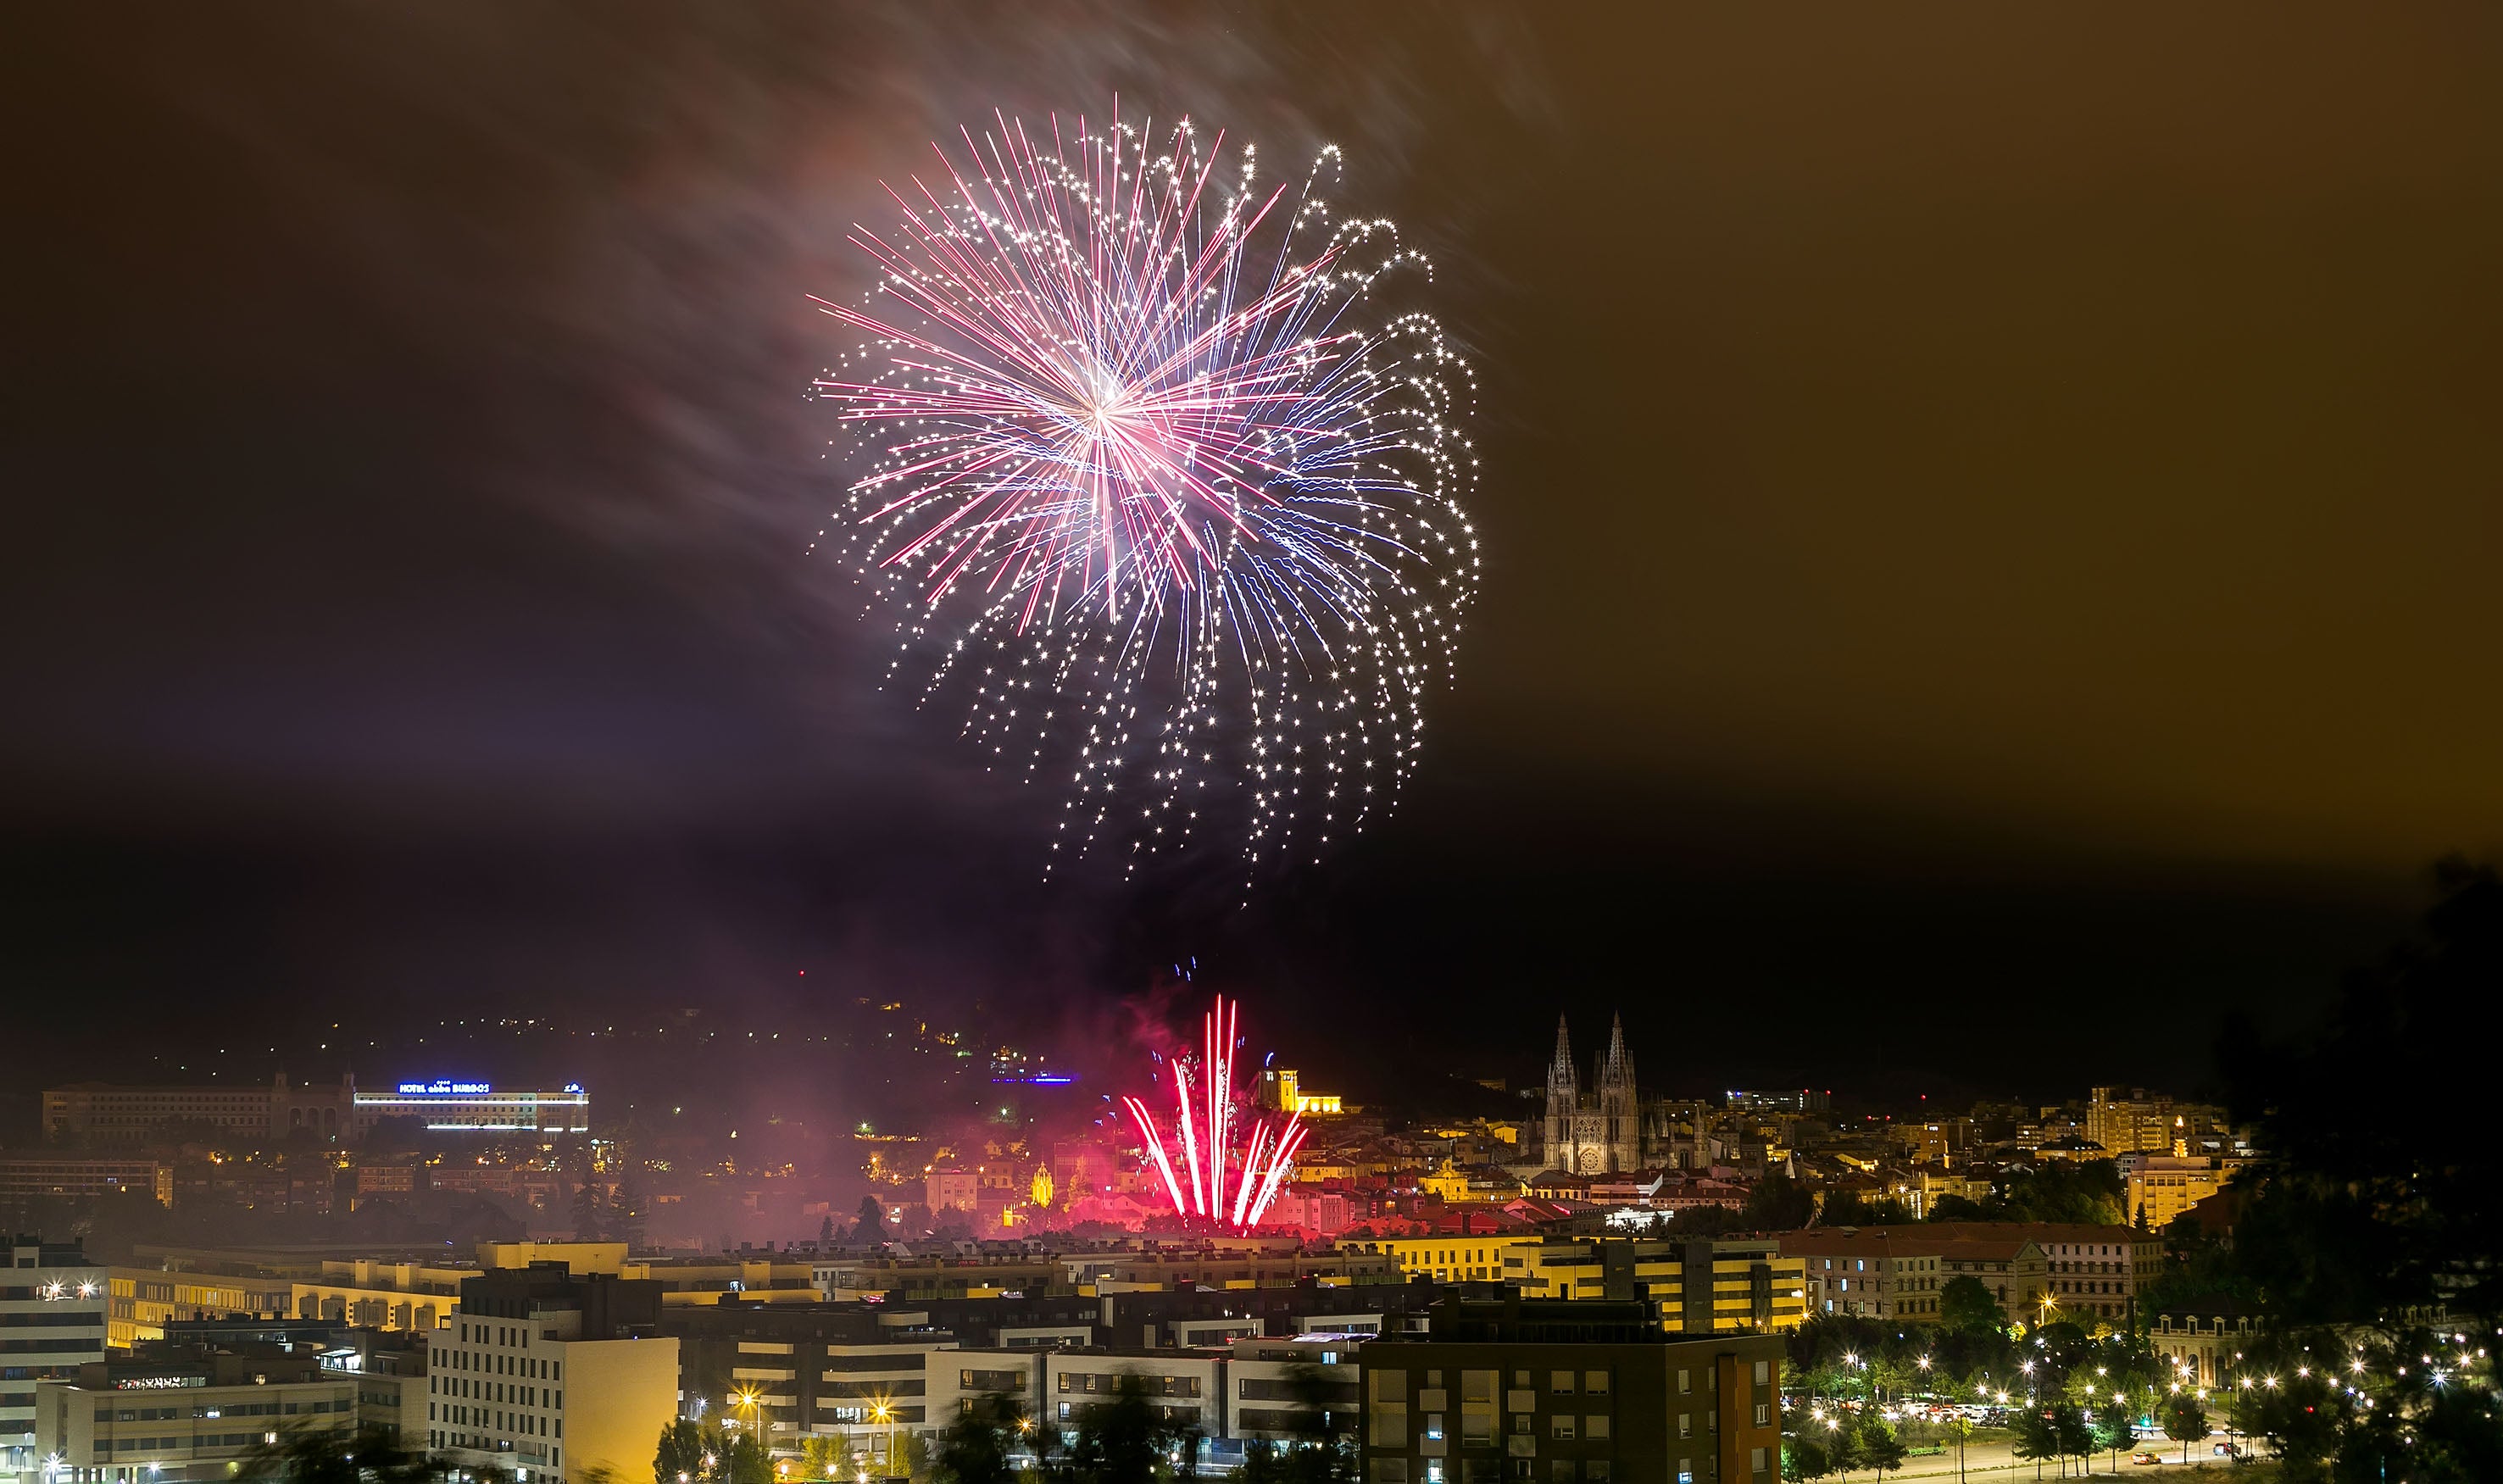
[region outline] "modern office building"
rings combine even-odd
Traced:
[[[929,1307],[843,1302],[807,1306],[733,1303],[669,1311],[665,1325],[680,1343],[679,1413],[760,1430],[773,1450],[794,1454],[807,1436],[841,1436],[862,1457],[885,1458],[904,1436],[940,1428],[928,1409],[934,1379],[957,1345],[956,1335],[935,1324]],[[949,1306],[996,1301],[954,1299]]]
[[[1779,1477],[1783,1340],[1768,1334],[1663,1341],[1650,1308],[1640,1303],[1522,1299],[1518,1295],[1499,1300],[1452,1299],[1436,1307],[1429,1336],[1381,1340],[1362,1346],[1364,1476],[1375,1484],[1460,1484],[1500,1479],[1555,1484],[1772,1484]]]
[[[677,1415],[680,1342],[660,1332],[661,1287],[654,1282],[571,1272],[560,1261],[482,1273],[464,1280],[451,1327],[436,1331],[428,1343],[428,1445],[474,1467],[511,1471],[520,1484],[588,1476],[602,1469],[624,1478],[647,1467],[660,1432]]]
[[[115,1266],[109,1270],[108,1344],[113,1350],[129,1351],[144,1343],[168,1338],[170,1324],[234,1315],[283,1317],[289,1313],[289,1282],[236,1263],[231,1269],[201,1271]]]
[[[321,1360],[326,1371],[350,1376],[355,1384],[359,1427],[390,1437],[412,1451],[423,1451],[429,1436],[429,1366],[432,1351],[431,1336],[360,1329],[353,1332],[348,1344],[326,1349]]]
[[[195,1346],[160,1341],[145,1345],[131,1358],[100,1361],[80,1367],[74,1380],[45,1380],[36,1385],[36,1448],[45,1477],[53,1484],[171,1484],[229,1478],[244,1456],[290,1433],[315,1431],[348,1432],[356,1427],[356,1392],[352,1377],[324,1371],[317,1354],[271,1345]]]
[[[21,1234],[0,1249],[8,1260],[0,1276],[0,1479],[29,1479],[38,1475],[40,1464],[35,1423],[37,1385],[43,1381],[72,1379],[82,1365],[101,1361],[106,1354],[110,1283],[105,1268],[87,1262],[80,1243],[49,1243],[35,1236]]]

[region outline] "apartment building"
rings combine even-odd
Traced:
[[[1772,1484],[1779,1476],[1783,1340],[1766,1333],[1663,1340],[1649,1305],[1628,1301],[1526,1299],[1517,1296],[1495,1301],[1454,1299],[1436,1307],[1429,1337],[1372,1341],[1361,1348],[1365,1474],[1375,1484],[1456,1484],[1497,1479],[1561,1484],[1619,1484],[1673,1480],[1680,1484]]]
[[[1498,1281],[1504,1278],[1504,1253],[1512,1247],[1537,1244],[1542,1237],[1532,1232],[1489,1233],[1362,1238],[1344,1244],[1349,1250],[1388,1255],[1404,1277],[1443,1283],[1473,1281]]]
[[[1362,1392],[1359,1351],[1368,1338],[1345,1335],[1239,1342],[1230,1351],[1224,1380],[1224,1437],[1235,1440],[1290,1440],[1316,1425],[1326,1431],[1354,1426],[1361,1419]]]
[[[1899,1226],[1812,1228],[1780,1236],[1782,1254],[1800,1260],[1811,1312],[1853,1315],[1913,1323],[1937,1323],[1941,1290],[1958,1276],[1973,1276],[1990,1292],[2009,1323],[2040,1321],[2054,1313],[2087,1325],[2126,1323],[2137,1294],[2162,1267],[2162,1241],[2152,1233],[2122,1226],[2004,1223],[1927,1223]]]
[[[1524,1298],[1644,1301],[1653,1306],[1661,1332],[1679,1336],[1753,1330],[1773,1332],[1805,1323],[1807,1296],[1800,1260],[1785,1254],[1774,1238],[1550,1238],[1504,1248],[1504,1280],[1517,1286]]]
[[[488,1272],[464,1280],[452,1325],[435,1332],[428,1345],[428,1445],[470,1466],[510,1471],[520,1484],[582,1477],[603,1469],[623,1477],[646,1467],[661,1430],[677,1415],[679,1343],[660,1333],[661,1289],[648,1281],[569,1272],[562,1262]]]
[[[1898,1227],[1822,1227],[1783,1234],[1779,1239],[1782,1255],[1801,1261],[1808,1310],[1819,1315],[1839,1314],[1921,1324],[1937,1323],[1939,1292],[1949,1275],[1941,1242],[1932,1236],[1926,1226]],[[2010,1240],[2003,1253],[1986,1241],[1959,1244],[1959,1254],[1995,1270],[1998,1260],[2012,1262],[2024,1244]]]

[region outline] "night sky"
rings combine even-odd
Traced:
[[[0,985],[61,1072],[106,1076],[202,1024],[707,1005],[804,1019],[868,992],[986,1012],[1022,1035],[1073,1034],[1181,959],[1251,998],[1265,1040],[1358,1094],[1413,1090],[1439,1070],[1529,1076],[1562,1010],[1594,1040],[1620,1008],[1648,1083],[1695,1091],[1741,1079],[2067,1096],[2091,1079],[2199,1084],[2229,1006],[2288,1026],[2406,929],[2432,857],[2503,844],[2496,562],[2503,557],[2503,15],[2485,7],[1795,14],[1668,9],[1059,6],[393,6],[28,13],[0,52],[10,159],[0,563]],[[843,231],[944,132],[990,112],[1102,111],[1222,123],[1282,162],[1341,143],[1350,201],[1391,216],[1437,260],[1436,310],[1480,369],[1486,587],[1403,811],[1349,850],[1242,894],[1226,860],[1184,860],[1138,884],[1038,880],[1056,800],[984,774],[954,720],[875,688],[886,637],[843,569],[802,552],[840,497],[806,383],[845,343],[804,298],[861,287]],[[369,1080],[441,1070],[395,1047],[357,1063]]]

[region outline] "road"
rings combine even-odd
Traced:
[[[2015,1460],[2009,1443],[1971,1444],[1966,1451],[1963,1478],[1971,1484],[2026,1484],[2036,1478],[2037,1463]],[[2123,1475],[2148,1476],[2183,1473],[2181,1443],[2157,1438],[2138,1445],[2154,1451],[2163,1462],[2157,1466],[2131,1465],[2128,1450],[2118,1455],[2117,1471]],[[1886,1484],[1901,1480],[1958,1478],[1958,1460],[1952,1447],[1945,1454],[1915,1457],[1907,1461],[1903,1468],[1886,1475]],[[2227,1435],[2216,1432],[2207,1441],[2190,1444],[2190,1465],[2208,1464],[2213,1471],[2222,1471],[2230,1467],[2230,1461],[2212,1456],[2212,1447]],[[2089,1462],[2092,1476],[2107,1476],[2116,1469],[2112,1452],[2096,1453]],[[2046,1460],[2039,1467],[2044,1482],[2061,1478],[2061,1464]],[[1877,1484],[1873,1470],[1853,1471],[1853,1477]],[[2069,1461],[2067,1478],[2077,1478],[2075,1460]]]

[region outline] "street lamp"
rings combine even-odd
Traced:
[[[894,1431],[895,1413],[888,1401],[880,1399],[871,1412],[872,1420],[885,1424],[887,1432],[886,1441],[887,1445],[886,1455],[888,1475],[893,1476],[895,1472],[895,1441]]]

